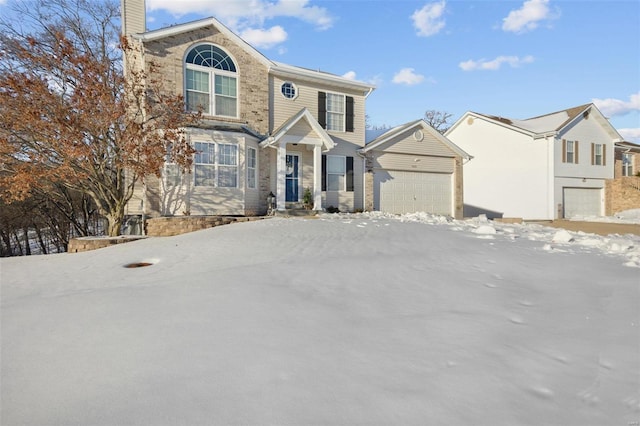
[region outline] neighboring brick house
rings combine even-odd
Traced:
[[[307,190],[311,193],[314,211],[333,206],[345,211],[364,209],[364,158],[356,152],[365,145],[365,101],[375,86],[326,73],[283,64],[268,59],[213,17],[146,32],[144,0],[124,0],[122,6],[123,34],[129,37],[144,54],[130,60],[146,68],[151,61],[156,64],[166,87],[185,97],[187,111],[204,108],[204,120],[196,127],[186,129],[188,140],[197,151],[191,173],[181,174],[176,165],[166,164],[160,179],[148,179],[144,186],[139,185],[127,209],[127,215],[165,216],[182,215],[261,215],[268,211],[267,200],[271,192],[275,195],[276,210],[284,210],[298,206]]]
[[[513,217],[535,220],[551,220],[565,217],[582,216],[605,216],[606,182],[614,177],[614,144],[623,140],[617,131],[592,103],[540,116],[521,120],[467,112],[444,135],[458,146],[473,156],[473,160],[464,166],[464,187],[465,217],[484,213],[492,217]]]
[[[606,194],[606,215],[613,215],[619,212],[632,209],[640,209],[640,145],[629,142],[615,142],[615,150],[614,179],[607,181]]]

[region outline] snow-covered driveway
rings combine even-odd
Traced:
[[[174,237],[148,239],[86,253],[0,259],[1,301],[1,425],[59,425],[374,425],[626,425],[640,420],[640,239],[632,236],[609,238],[569,233],[539,226],[493,225],[479,221],[451,222],[429,217],[392,218],[381,215],[324,216],[318,220],[278,219],[236,224]],[[123,264],[146,261],[154,265],[128,270]]]

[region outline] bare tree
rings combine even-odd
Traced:
[[[44,187],[53,189],[57,185],[90,197],[98,210],[108,221],[108,235],[119,235],[124,218],[125,206],[132,196],[136,182],[151,174],[159,175],[166,158],[186,169],[190,166],[193,152],[181,129],[197,122],[199,114],[185,114],[183,98],[164,89],[162,81],[152,78],[154,63],[147,70],[131,69],[123,70],[123,56],[137,53],[126,39],[119,37],[119,17],[118,4],[110,0],[36,0],[14,4],[14,11],[21,19],[0,18],[0,171],[0,188],[6,189],[2,195],[7,200],[23,200]]]
[[[424,121],[440,133],[443,134],[450,128],[450,121],[452,114],[445,112],[434,110],[428,110],[425,112]]]

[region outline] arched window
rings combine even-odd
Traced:
[[[188,111],[196,111],[201,107],[204,114],[231,117],[237,117],[238,113],[237,74],[236,66],[233,60],[225,51],[218,47],[210,44],[203,44],[193,47],[188,53],[185,60],[185,68],[186,106]]]

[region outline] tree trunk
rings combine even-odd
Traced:
[[[25,249],[25,253],[28,257],[29,256],[32,254],[31,251],[29,235],[29,231],[28,227],[24,227],[23,230],[24,239]]]
[[[110,237],[118,236],[121,234],[121,230],[124,220],[124,209],[118,209],[119,211],[107,213],[106,217],[108,222],[108,227],[107,232]]]

